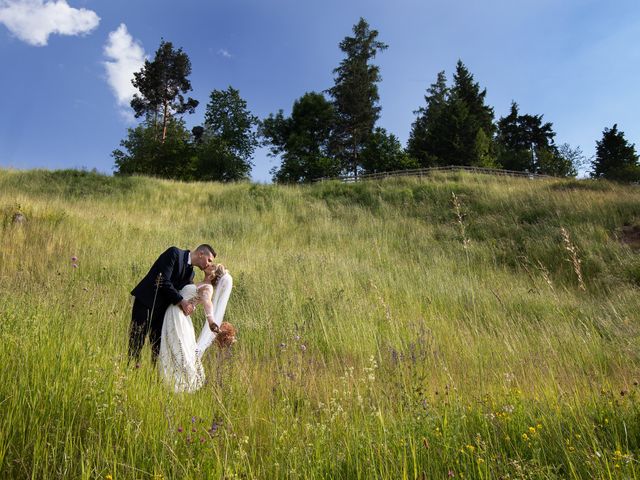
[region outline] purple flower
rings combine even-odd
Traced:
[[[177,433],[182,433],[183,431],[183,427],[181,426],[179,426],[177,430],[179,432]]]
[[[192,416],[191,421],[191,423],[195,423],[196,421],[196,417],[194,416]]]
[[[78,265],[75,263],[73,263],[72,266],[74,268],[78,268]]]
[[[78,259],[75,255],[71,257],[71,261],[74,263],[75,263],[79,260]]]

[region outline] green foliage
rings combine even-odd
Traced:
[[[598,178],[605,178],[618,181],[640,181],[640,167],[639,158],[635,150],[635,145],[628,142],[625,137],[623,131],[619,131],[615,123],[611,129],[607,128],[604,129],[602,139],[596,142],[596,155],[592,163],[592,176]]]
[[[162,40],[153,60],[146,60],[144,65],[140,71],[135,73],[132,82],[139,92],[135,94],[131,102],[136,117],[145,116],[155,127],[162,126],[154,130],[164,143],[167,133],[167,127],[170,120],[175,114],[193,113],[198,104],[197,100],[190,98],[185,99],[183,95],[191,90],[191,84],[188,78],[191,72],[191,65],[188,56],[180,49],[174,50],[172,43]]]
[[[640,223],[640,194],[637,188],[604,181],[516,179],[459,173],[355,183],[325,182],[300,186],[198,183],[76,172],[0,171],[0,440],[0,478],[196,479],[207,478],[615,478],[637,478],[640,449],[639,325],[638,254],[618,239],[622,227]],[[208,351],[204,359],[208,385],[193,395],[176,395],[160,382],[146,355],[139,369],[126,363],[126,345],[131,307],[127,293],[167,244],[191,247],[210,240],[234,277],[234,288],[225,317],[239,328],[238,342],[227,352]],[[572,256],[576,256],[587,291],[581,290]],[[196,331],[205,322],[201,311],[192,316]],[[27,217],[21,224],[10,221],[17,208]]]
[[[420,164],[406,153],[402,147],[400,141],[392,134],[388,134],[386,130],[378,126],[372,134],[362,152],[362,164],[364,173],[373,173],[420,168]]]
[[[447,156],[448,147],[444,139],[448,129],[446,113],[449,91],[446,85],[446,73],[442,71],[438,73],[436,82],[429,87],[425,96],[426,105],[413,112],[418,115],[412,126],[407,148],[408,153],[420,162],[421,166],[426,167],[439,165],[442,159]]]
[[[305,94],[293,104],[291,116],[286,119],[280,110],[275,116],[272,114],[262,122],[260,132],[265,140],[264,144],[270,146],[270,156],[282,156],[282,164],[271,171],[274,181],[280,183],[306,183],[322,177],[331,177],[339,175],[341,167],[337,159],[331,156],[329,145],[331,134],[335,121],[335,114],[332,104],[327,101],[321,93],[311,92]]]
[[[257,117],[251,114],[247,107],[247,103],[240,95],[239,91],[230,86],[225,91],[213,90],[206,110],[204,124],[197,140],[197,152],[198,162],[196,178],[202,180],[235,181],[249,178],[252,166],[252,156],[258,144],[256,128],[259,122]]]
[[[193,180],[196,169],[195,152],[190,142],[190,134],[185,128],[183,120],[170,118],[166,127],[168,134],[164,141],[157,136],[158,127],[148,120],[133,128],[128,129],[128,137],[119,143],[124,150],[117,149],[112,152],[116,168],[116,174],[123,175],[143,175],[184,180]]]
[[[465,65],[459,60],[457,64],[452,86],[447,88],[445,71],[438,73],[436,82],[430,86],[425,97],[426,105],[415,112],[418,116],[412,127],[407,150],[415,158],[424,166],[472,165],[477,166],[495,166],[493,138],[495,127],[493,123],[493,109],[485,104],[486,89],[482,90]]]
[[[370,63],[377,54],[389,47],[378,39],[378,30],[371,30],[369,24],[361,17],[359,21],[353,28],[353,37],[346,36],[340,43],[339,47],[346,57],[334,71],[335,83],[328,91],[332,98],[337,120],[333,133],[332,148],[335,156],[342,161],[344,170],[356,176],[361,166],[360,155],[373,131],[376,122],[380,115],[381,108],[377,103],[379,99],[377,83],[381,81],[380,68]]]

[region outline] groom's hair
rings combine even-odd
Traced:
[[[196,249],[196,251],[206,251],[211,254],[212,254],[214,258],[218,255],[217,254],[211,245],[207,244],[200,244]]]

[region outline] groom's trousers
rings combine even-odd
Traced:
[[[156,308],[152,310],[135,298],[132,309],[132,317],[130,329],[129,344],[129,361],[133,360],[139,362],[141,351],[148,334],[151,347],[151,361],[155,365],[159,354],[162,324],[164,316],[165,309],[161,308]]]

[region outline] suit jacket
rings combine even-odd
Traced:
[[[178,291],[193,281],[194,274],[193,267],[188,264],[189,250],[182,250],[175,247],[170,247],[157,259],[147,274],[131,292],[136,299],[149,308],[153,308],[160,312],[166,310],[170,304],[178,304],[183,298]]]

